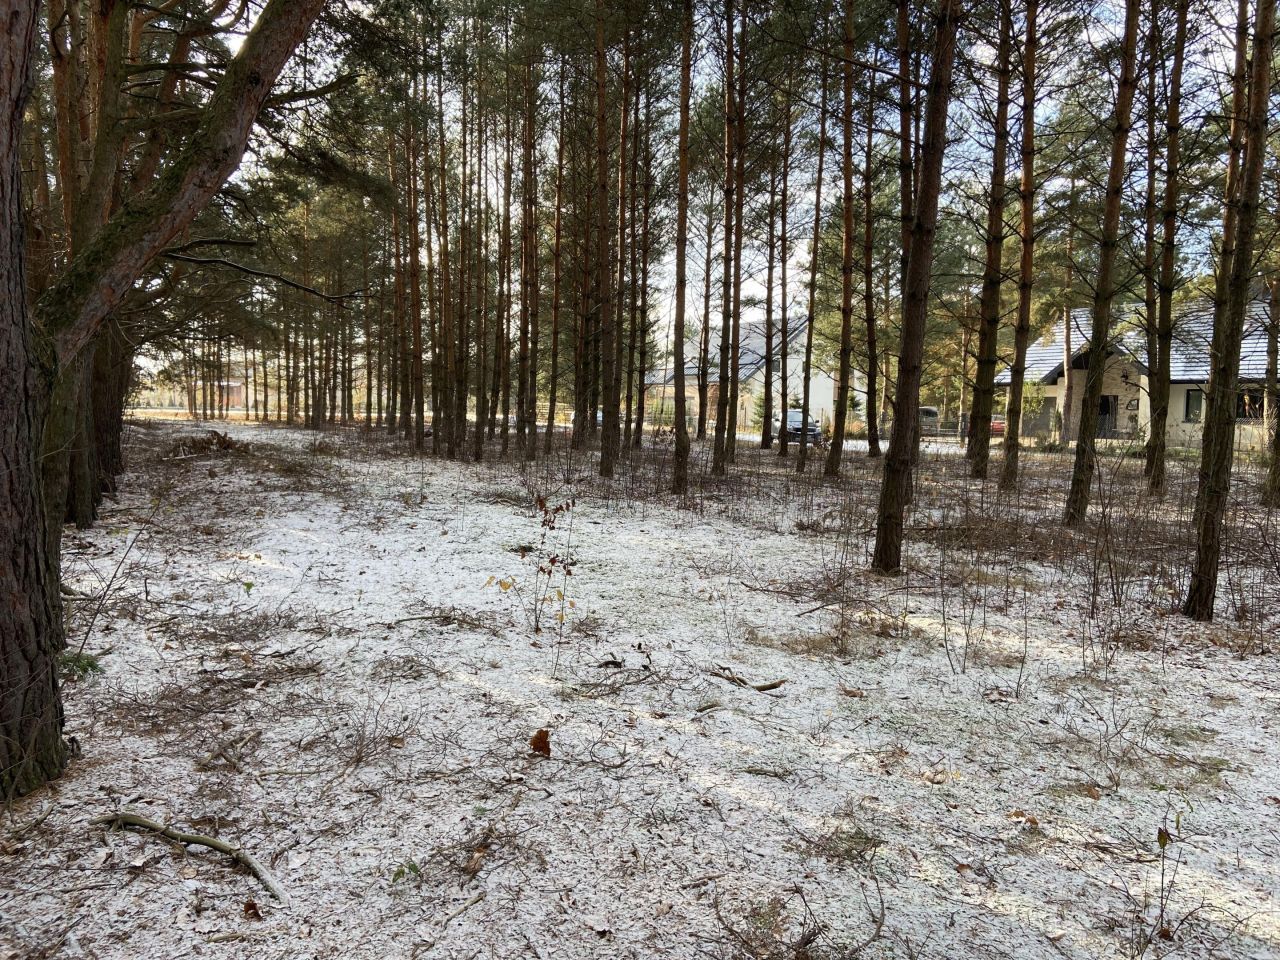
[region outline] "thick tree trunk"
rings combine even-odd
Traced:
[[[48,550],[49,530],[42,495],[40,449],[53,375],[52,356],[41,342],[28,314],[25,268],[25,234],[21,180],[21,120],[31,86],[37,5],[20,0],[0,0],[0,13],[8,29],[0,54],[0,239],[6,247],[0,263],[0,445],[0,594],[7,599],[0,605],[0,799],[23,794],[60,775],[68,753],[62,737],[63,711],[58,686],[57,659],[64,643],[58,585],[57,557]]]
[[[1214,331],[1209,388],[1207,393],[1196,509],[1196,555],[1183,613],[1197,621],[1213,620],[1222,545],[1222,527],[1229,497],[1235,432],[1236,402],[1241,348],[1250,295],[1260,193],[1267,148],[1266,140],[1274,32],[1275,0],[1258,0],[1247,99],[1236,99],[1235,118],[1245,137],[1235,218],[1236,234],[1225,299],[1215,303]]]
[[[901,569],[904,513],[911,496],[912,459],[916,440],[925,323],[931,277],[933,247],[936,233],[943,158],[945,153],[948,110],[956,44],[957,22],[961,7],[959,0],[941,0],[935,31],[935,45],[926,103],[924,137],[920,160],[920,185],[916,196],[905,297],[895,405],[895,421],[886,458],[880,497],[872,569],[885,573],[896,573]]]
[[[21,120],[30,85],[36,5],[20,0],[0,0],[0,13],[6,24],[6,37],[0,49],[0,232],[9,248],[0,263],[4,294],[0,306],[0,462],[6,463],[0,496],[0,593],[15,599],[0,608],[0,795],[27,792],[60,772],[66,755],[61,736],[62,711],[57,688],[56,657],[63,643],[58,586],[57,526],[47,523],[39,459],[52,390],[61,369],[69,369],[146,267],[201,210],[240,161],[250,130],[281,68],[321,8],[325,0],[269,0],[218,85],[189,140],[158,179],[102,226],[37,302],[34,325],[26,310],[20,165]]]
[[[1111,155],[1099,247],[1098,279],[1095,286],[1088,368],[1083,392],[1073,471],[1063,521],[1069,526],[1080,525],[1087,514],[1096,464],[1095,444],[1104,374],[1110,350],[1111,315],[1116,286],[1114,275],[1122,207],[1127,147],[1131,125],[1132,106],[1137,85],[1136,54],[1140,0],[1126,0],[1126,12],[1121,57],[1121,69],[1112,136]]]

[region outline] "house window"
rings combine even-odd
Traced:
[[[1187,389],[1185,396],[1184,422],[1198,422],[1202,421],[1204,395],[1203,391],[1198,389]]]
[[[1264,407],[1263,396],[1261,389],[1246,389],[1238,392],[1237,399],[1236,420],[1262,420]]]

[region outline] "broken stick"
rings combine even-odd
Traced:
[[[91,823],[116,828],[150,832],[184,845],[203,846],[229,856],[250,871],[273,897],[283,905],[288,906],[289,897],[269,871],[254,857],[242,849],[217,838],[180,831],[134,813],[123,811],[94,819]]]

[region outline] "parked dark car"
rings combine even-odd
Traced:
[[[806,428],[804,424],[804,419],[800,410],[788,410],[786,417],[786,437],[789,442],[799,442],[802,433],[807,433],[809,443],[819,443],[824,439],[818,423],[810,419]],[[779,438],[783,432],[780,422],[777,426]]]

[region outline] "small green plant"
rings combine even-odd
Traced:
[[[397,865],[392,876],[392,884],[420,883],[423,878],[423,872],[419,864],[409,858]]]
[[[90,676],[104,672],[104,668],[96,656],[78,650],[63,652],[59,658],[60,672],[63,680],[67,682],[81,682]]]

